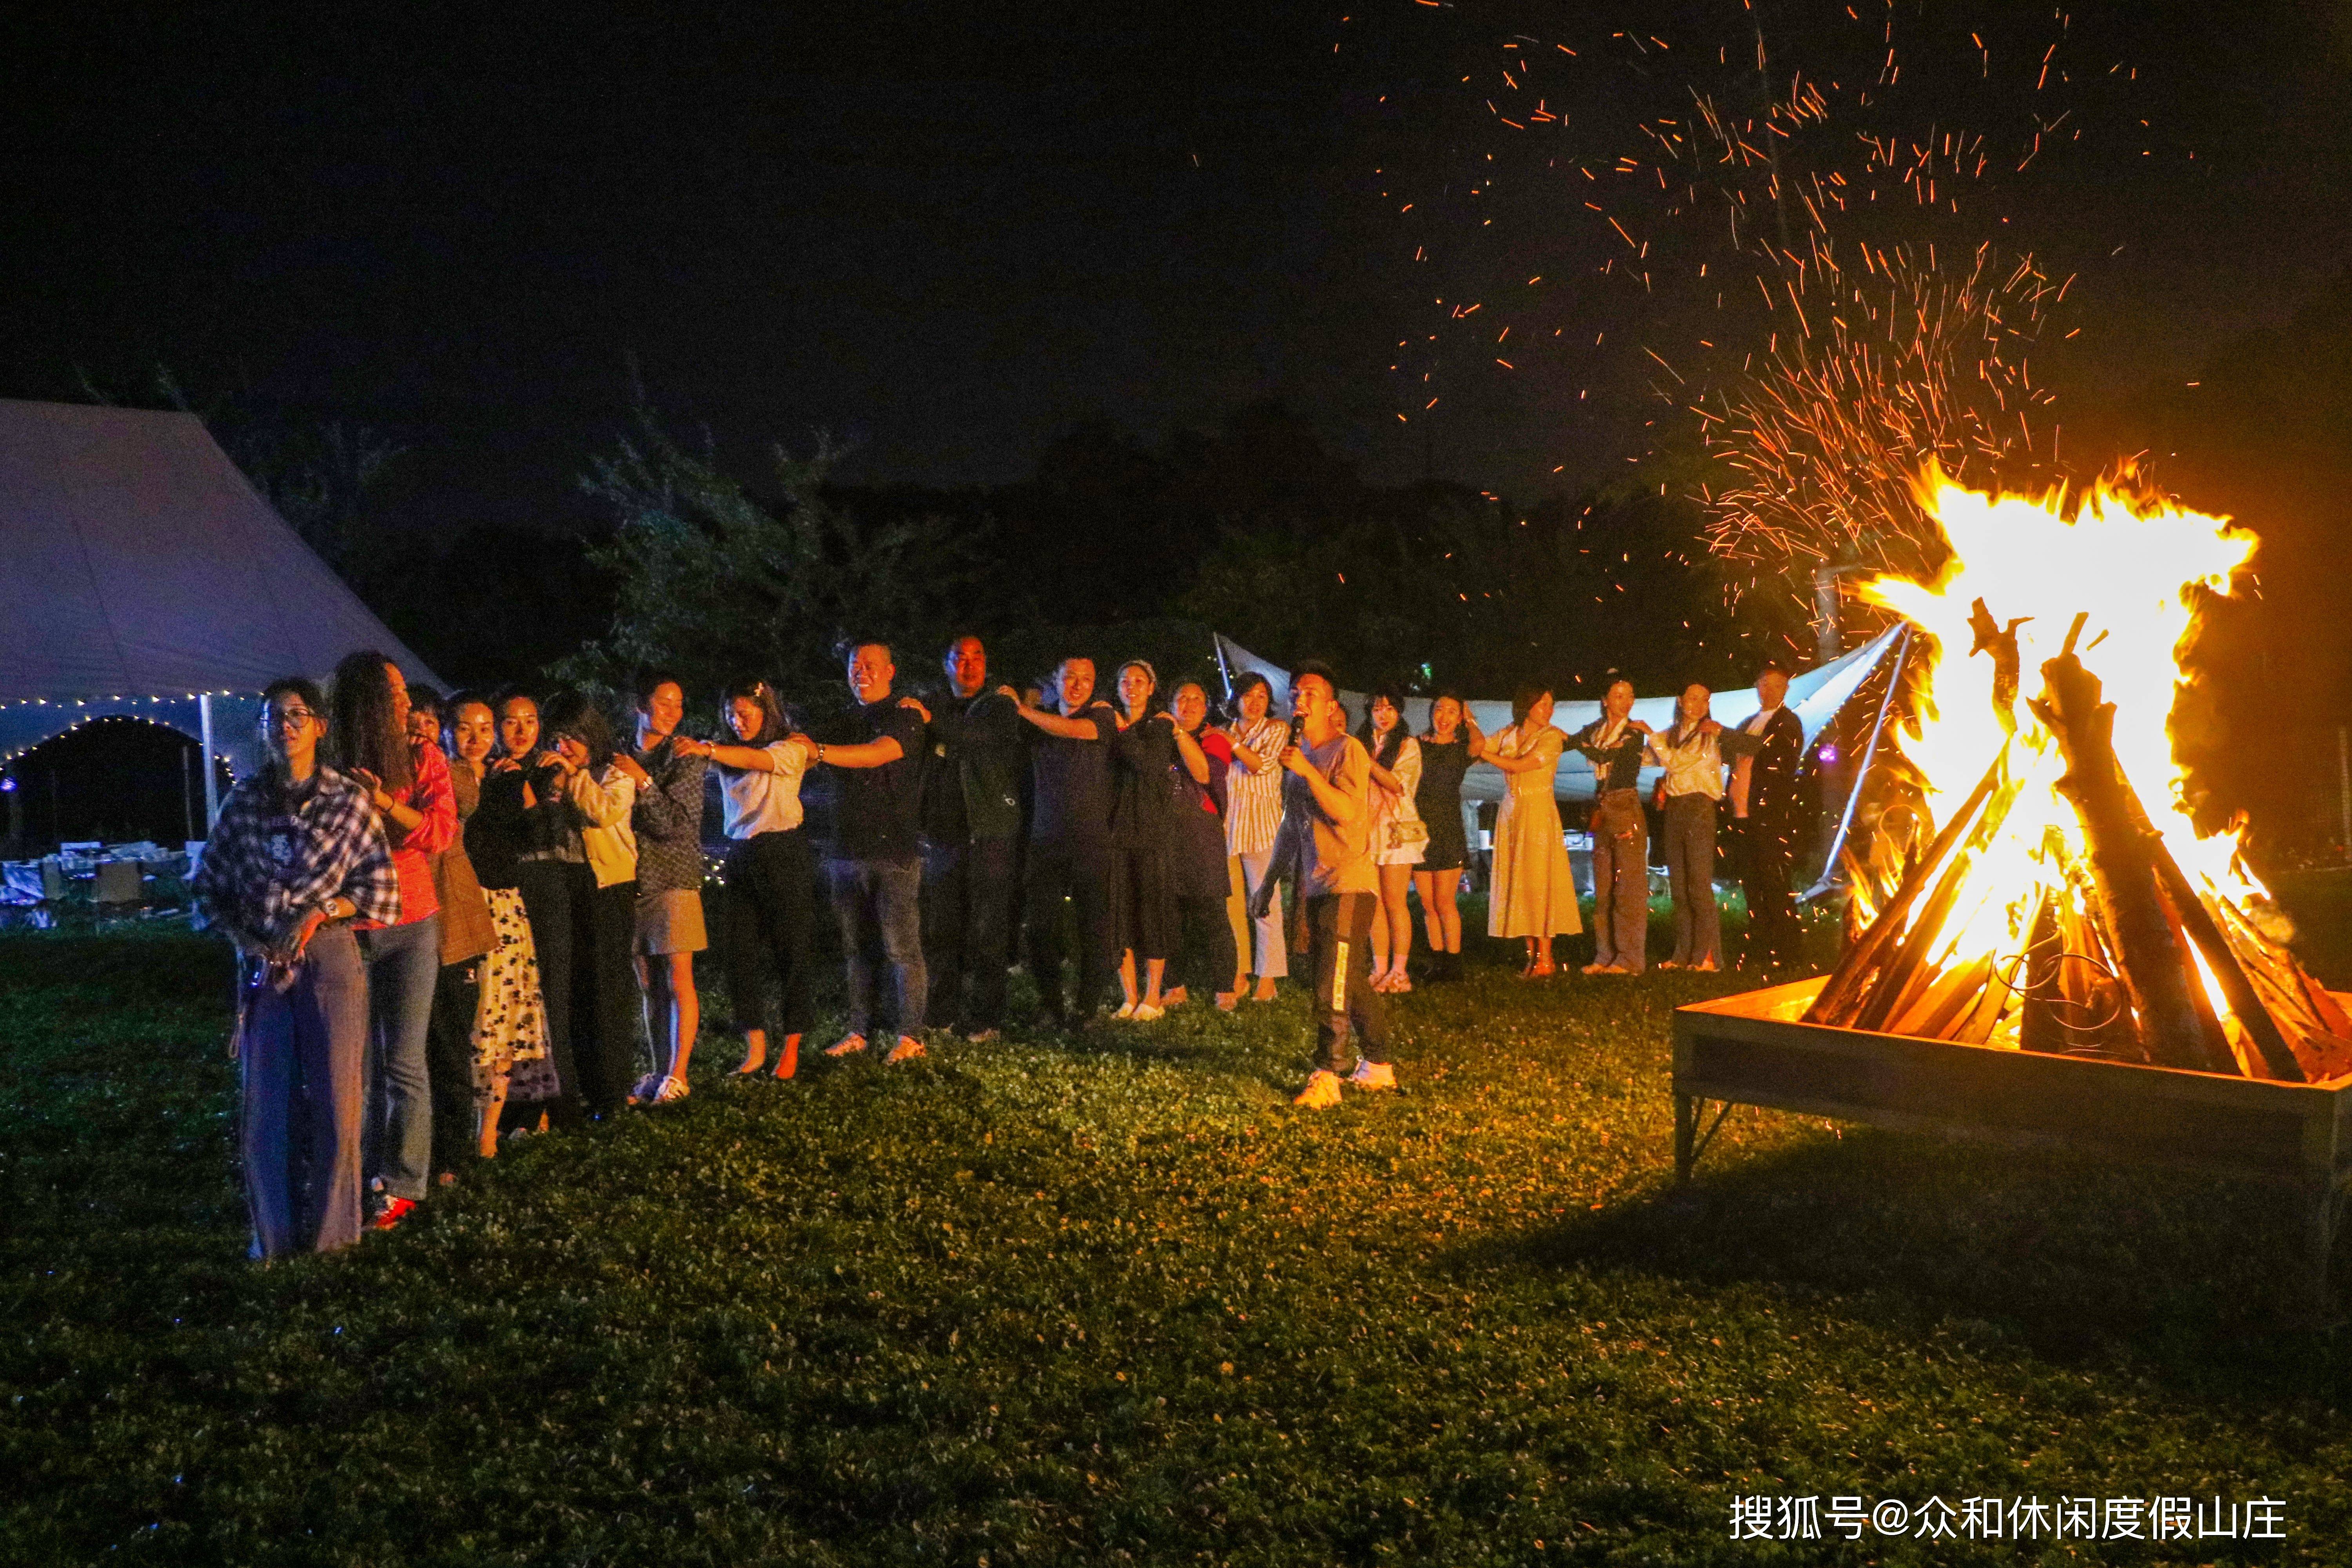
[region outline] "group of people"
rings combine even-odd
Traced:
[[[1505,773],[1508,782],[1495,833],[1489,908],[1489,935],[1522,939],[1528,978],[1556,973],[1552,938],[1581,930],[1552,781],[1561,757],[1571,747],[1587,758],[1595,773],[1595,799],[1589,821],[1594,905],[1594,957],[1582,969],[1587,975],[1642,973],[1647,963],[1651,813],[1643,807],[1638,778],[1647,765],[1663,770],[1654,787],[1672,900],[1675,948],[1655,968],[1716,971],[1724,960],[1715,886],[1719,833],[1727,830],[1748,910],[1748,962],[1761,969],[1798,959],[1801,933],[1790,889],[1790,868],[1802,824],[1798,775],[1804,742],[1801,722],[1785,705],[1790,678],[1777,664],[1768,664],[1756,683],[1759,710],[1734,729],[1712,718],[1710,688],[1693,682],[1678,697],[1675,721],[1662,731],[1635,717],[1633,683],[1614,678],[1604,690],[1601,716],[1570,735],[1551,724],[1554,695],[1543,686],[1526,686],[1513,700],[1513,725],[1490,742],[1472,731],[1475,756]]]
[[[845,1023],[824,1054],[917,1059],[936,1028],[985,1042],[1003,1028],[1016,929],[1048,1021],[1150,1020],[1198,998],[1223,1011],[1271,999],[1297,957],[1311,978],[1317,1041],[1303,1106],[1395,1087],[1385,996],[1411,989],[1412,894],[1419,897],[1432,981],[1459,976],[1461,883],[1470,861],[1461,784],[1476,762],[1510,777],[1494,838],[1489,934],[1524,939],[1529,978],[1553,973],[1552,937],[1580,929],[1552,781],[1565,747],[1580,747],[1603,779],[1593,820],[1597,973],[1641,970],[1646,930],[1646,818],[1633,784],[1645,759],[1661,763],[1680,965],[1715,967],[1714,804],[1727,793],[1746,835],[1760,951],[1787,952],[1787,814],[1801,732],[1779,703],[1786,678],[1768,670],[1758,720],[1726,731],[1694,686],[1665,732],[1631,719],[1631,685],[1612,686],[1603,718],[1570,738],[1550,724],[1551,693],[1522,691],[1509,728],[1489,739],[1451,692],[1435,698],[1425,731],[1410,734],[1398,692],[1374,692],[1354,733],[1329,669],[1307,665],[1292,679],[1286,722],[1263,676],[1234,680],[1220,714],[1198,679],[1166,689],[1148,661],[1119,665],[1105,700],[1090,659],[1069,657],[1027,690],[992,682],[982,640],[963,635],[944,650],[944,690],[929,701],[900,689],[893,648],[877,638],[845,646],[849,702],[816,732],[761,678],[724,689],[719,739],[684,735],[685,683],[657,669],[637,681],[625,734],[580,693],[432,693],[373,652],[345,658],[326,689],[297,678],[269,687],[262,721],[269,766],[239,782],[223,807],[194,881],[198,910],[238,944],[242,1152],[257,1257],[340,1247],[401,1221],[467,1159],[494,1156],[502,1142],[684,1097],[701,1017],[693,956],[716,945],[742,1056],[735,1073],[792,1079],[814,1013],[814,937],[821,889],[845,962]],[[703,797],[713,774],[726,848],[707,920]]]

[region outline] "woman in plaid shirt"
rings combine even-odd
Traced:
[[[318,761],[328,708],[317,685],[299,679],[276,681],[266,691],[262,734],[272,765],[236,784],[215,825],[192,887],[201,914],[233,937],[243,957],[236,1050],[241,1079],[241,1149],[257,1258],[350,1246],[361,1232],[362,1067],[368,1026],[366,975],[351,925],[356,919],[394,925],[401,915],[398,884],[385,835],[366,788]]]

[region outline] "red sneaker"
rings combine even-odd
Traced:
[[[418,1206],[415,1201],[394,1195],[387,1200],[384,1206],[373,1222],[373,1228],[382,1232],[394,1229],[405,1216]]]

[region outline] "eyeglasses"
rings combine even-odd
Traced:
[[[265,718],[265,726],[273,723],[280,730],[299,730],[306,727],[316,720],[316,714],[306,708],[290,708],[279,711],[272,717]]]

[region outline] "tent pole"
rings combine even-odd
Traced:
[[[1902,673],[1912,629],[1906,621],[1897,643],[1888,681],[1864,757],[1842,812],[1841,820],[1830,845],[1821,879],[1801,896],[1800,901],[1810,902],[1826,893],[1833,884],[1840,854],[1843,847]]]
[[[219,814],[220,806],[215,762],[215,739],[211,695],[209,691],[200,694],[198,699],[205,803],[205,821],[207,837]]]

